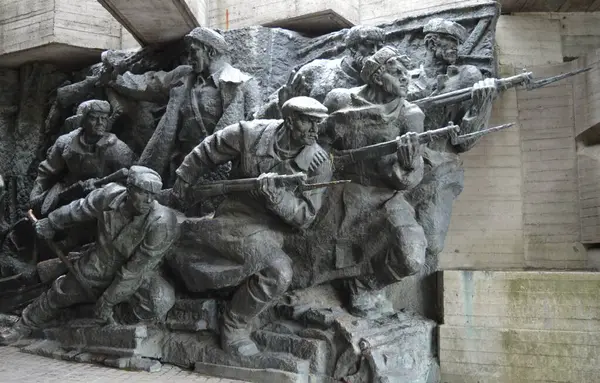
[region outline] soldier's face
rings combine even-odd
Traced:
[[[155,193],[153,193],[132,185],[129,185],[127,189],[128,193],[128,198],[130,202],[131,206],[137,214],[144,214],[149,211],[156,196]]]
[[[381,85],[387,93],[393,94],[399,97],[406,97],[408,86],[408,71],[402,63],[399,57],[393,57],[386,62],[384,71],[381,76]]]
[[[380,49],[382,45],[380,41],[370,40],[364,40],[357,45],[354,49],[353,54],[353,58],[358,68],[362,68],[366,59],[371,56],[375,53]]]
[[[189,63],[193,68],[196,73],[200,73],[207,70],[210,64],[211,58],[209,54],[208,49],[202,44],[196,41],[192,41],[189,46],[189,53],[188,60],[189,58]]]
[[[457,40],[453,38],[448,36],[440,35],[437,43],[435,49],[436,58],[444,60],[447,63],[451,65],[455,64],[458,59],[458,44]]]
[[[322,120],[321,118],[298,114],[296,114],[294,119],[291,121],[292,131],[291,130],[292,139],[296,142],[306,146],[314,144],[318,138],[318,126]]]
[[[82,123],[85,133],[91,136],[102,136],[107,131],[108,125],[108,113],[92,111],[88,113]]]

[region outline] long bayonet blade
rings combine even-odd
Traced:
[[[514,123],[507,123],[509,124],[505,124],[493,127],[487,128],[483,130],[471,133],[458,136],[459,139],[472,139],[480,137],[488,134],[494,132],[506,129],[514,125]]]
[[[553,83],[572,76],[589,71],[593,68],[588,66],[587,68],[583,68],[558,75],[532,81],[527,84],[526,87],[529,90],[537,89]]]

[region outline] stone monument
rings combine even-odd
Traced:
[[[190,368],[202,374],[258,382],[440,382],[435,336],[437,288],[421,283],[433,274],[446,235],[453,201],[463,188],[461,153],[471,148],[482,136],[510,126],[487,127],[492,103],[502,88],[532,83],[530,74],[497,80],[493,33],[500,8],[495,1],[479,5],[418,16],[375,27],[359,26],[314,38],[279,29],[255,27],[223,32],[200,27],[168,46],[145,48],[138,53],[108,52],[82,81],[53,81],[56,99],[47,113],[47,136],[59,136],[54,145],[40,139],[36,151],[47,154],[36,163],[28,153],[17,153],[19,161],[39,170],[26,185],[2,190],[15,215],[3,236],[0,257],[27,264],[37,272],[25,279],[21,273],[2,275],[0,281],[1,343],[45,356],[156,372],[164,362]],[[135,142],[132,149],[116,136],[132,137],[121,115],[136,116],[136,109],[145,110],[141,125],[148,143]],[[403,301],[389,299],[388,292],[411,283],[415,286]],[[37,234],[40,245],[21,249],[23,232]],[[57,108],[77,105],[77,114],[67,122]],[[93,223],[89,238],[70,228]],[[31,193],[31,202],[9,197],[14,191]],[[71,240],[71,246],[58,245],[59,235]]]

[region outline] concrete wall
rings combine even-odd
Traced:
[[[444,298],[444,321],[439,330],[439,341],[442,381],[446,383],[521,383],[537,381],[544,382],[598,382],[600,357],[600,324],[597,299],[600,288],[600,273],[572,272],[495,272],[473,271],[445,271],[443,276]]]
[[[600,23],[593,23],[600,15],[594,14],[527,14],[500,17],[497,28],[497,43],[503,76],[518,74],[524,69],[534,72],[535,77],[549,76],[589,65],[595,68],[592,72],[534,91],[514,90],[504,93],[495,104],[492,124],[515,121],[518,125],[507,131],[485,137],[477,147],[462,156],[465,166],[465,190],[455,204],[447,246],[440,260],[440,266],[445,269],[520,269],[524,268],[581,269],[589,266],[589,260],[582,243],[600,243],[600,186],[596,180],[600,172],[600,151],[590,149],[589,143],[576,143],[579,136],[599,137],[598,132],[589,129],[600,122],[598,89],[600,84],[599,53],[592,52],[586,59],[563,63],[563,57],[581,53],[600,36]]]
[[[0,0],[0,66],[16,67],[30,61],[48,61],[67,65],[71,62],[91,62],[97,58],[103,49],[121,49],[121,28],[118,22],[104,10],[96,0],[80,0],[76,2],[65,0]]]
[[[55,0],[1,0],[0,5],[0,55],[31,48],[40,44],[52,41],[54,34],[54,16]]]
[[[284,27],[295,27],[289,23],[296,21],[295,29],[299,29],[308,32],[325,31],[339,29],[360,23],[360,9],[358,0],[273,0],[261,1],[211,0],[208,21],[208,25],[213,28],[230,29],[255,25],[274,25]]]

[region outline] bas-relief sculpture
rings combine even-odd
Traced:
[[[28,208],[31,222],[40,242],[39,251],[57,253],[36,265],[39,283],[14,289],[14,277],[2,278],[0,282],[13,288],[11,297],[0,296],[0,310],[19,316],[2,316],[1,343],[23,345],[29,352],[126,368],[157,370],[162,362],[194,367],[200,373],[253,381],[277,381],[434,382],[439,380],[434,348],[434,320],[392,305],[385,289],[414,275],[427,275],[443,247],[453,202],[463,188],[463,171],[459,154],[473,147],[481,136],[510,126],[487,127],[493,100],[503,88],[529,82],[529,77],[494,80],[493,35],[498,8],[491,4],[408,19],[377,27],[360,26],[313,39],[271,29],[257,28],[223,33],[205,28],[194,29],[183,40],[187,54],[176,50],[143,51],[143,65],[130,65],[142,55],[127,56],[119,52],[103,54],[103,74],[57,90],[60,100],[77,100],[83,88],[98,87],[94,95],[112,95],[113,102],[93,99],[81,102],[73,119],[79,126],[58,138],[39,165]],[[143,148],[132,149],[108,130],[123,112],[113,99],[118,96],[120,105],[154,106],[163,111]],[[264,61],[260,43],[288,40],[271,54],[271,62]],[[450,20],[461,14],[461,24]]]

